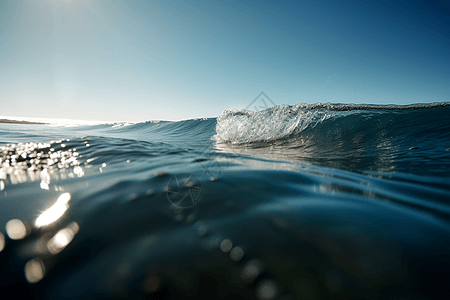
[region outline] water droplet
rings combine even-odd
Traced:
[[[230,252],[230,256],[232,260],[236,262],[240,261],[243,257],[244,256],[244,252],[242,248],[240,247],[234,247]]]
[[[41,259],[37,258],[34,258],[26,263],[25,268],[25,276],[28,282],[31,283],[35,283],[39,281],[44,277],[45,273],[45,267]]]
[[[5,237],[3,234],[3,233],[0,232],[0,252],[4,249],[5,245],[6,242]]]
[[[64,249],[73,239],[75,235],[78,231],[78,224],[74,222],[67,227],[61,230],[48,242],[47,247],[50,252],[50,253],[54,254],[58,253]]]
[[[242,278],[244,282],[249,283],[253,282],[259,275],[262,272],[263,268],[263,264],[260,260],[256,259],[253,259],[246,264],[242,270],[241,274],[241,278]]]
[[[198,225],[197,232],[199,236],[203,236],[206,235],[206,234],[208,231],[207,227],[204,225],[200,225],[199,227]]]
[[[221,242],[220,247],[220,249],[224,252],[229,252],[232,248],[232,243],[229,239],[225,239]]]
[[[46,226],[54,222],[60,218],[65,212],[68,208],[68,202],[71,198],[71,197],[70,193],[63,193],[58,199],[54,205],[47,210],[42,213],[36,220],[35,223],[36,227],[41,227]]]
[[[193,213],[192,213],[188,215],[186,219],[187,222],[190,223],[194,222],[196,218],[196,215]]]
[[[256,293],[257,298],[261,300],[269,300],[273,299],[277,296],[278,292],[278,285],[272,280],[264,280],[257,286]]]
[[[14,240],[18,240],[22,239],[26,236],[27,232],[25,224],[20,220],[18,219],[13,219],[9,221],[8,221],[6,225],[6,232],[10,238]]]

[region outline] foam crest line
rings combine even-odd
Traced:
[[[332,111],[340,111],[363,110],[404,110],[425,109],[450,106],[450,102],[435,102],[433,103],[421,103],[406,105],[396,105],[392,104],[388,105],[362,104],[345,104],[335,103],[337,104],[329,103],[320,103],[310,104],[302,103],[291,107],[294,109],[314,110],[315,109],[324,109]]]
[[[429,128],[432,123],[441,122],[429,132],[443,131],[439,129],[448,126],[444,118],[437,117],[448,115],[450,106],[448,102],[438,103],[402,105],[338,104],[327,103],[288,105],[281,105],[257,112],[248,111],[244,109],[238,110],[225,110],[216,122],[216,134],[211,138],[218,143],[240,144],[289,140],[314,132],[314,136],[320,140],[327,136],[332,136],[338,132],[342,139],[346,138],[350,140],[361,135],[360,131],[364,129],[364,136],[368,143],[372,137],[378,139],[377,132],[382,131],[391,136],[397,136],[399,131],[404,131],[406,127],[416,133],[418,128]],[[372,132],[374,128],[378,128],[376,132]]]
[[[225,110],[219,118],[217,118],[216,129],[217,134],[212,137],[216,142],[221,143],[242,144],[256,142],[265,142],[272,141],[284,138],[294,133],[298,133],[308,128],[313,128],[318,124],[336,115],[334,111],[320,110],[305,110],[295,106],[281,105],[258,112],[253,112],[245,110]]]

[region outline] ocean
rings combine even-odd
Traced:
[[[38,124],[22,122],[0,124],[0,284],[3,300],[12,295],[21,299],[184,299],[188,298],[205,299],[446,299],[450,275],[450,103],[415,104],[407,106],[384,105],[326,104],[277,105],[262,111],[226,110],[218,118],[202,118],[179,121],[156,121],[86,125]]]

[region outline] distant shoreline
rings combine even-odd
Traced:
[[[0,123],[18,124],[34,124],[45,125],[50,123],[37,122],[27,121],[12,120],[6,119],[5,119],[0,119]]]

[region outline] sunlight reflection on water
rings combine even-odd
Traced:
[[[37,228],[41,227],[46,226],[54,222],[60,218],[65,212],[68,208],[68,202],[71,198],[71,195],[69,193],[65,193],[60,196],[55,204],[47,210],[42,213],[36,220],[35,224]]]

